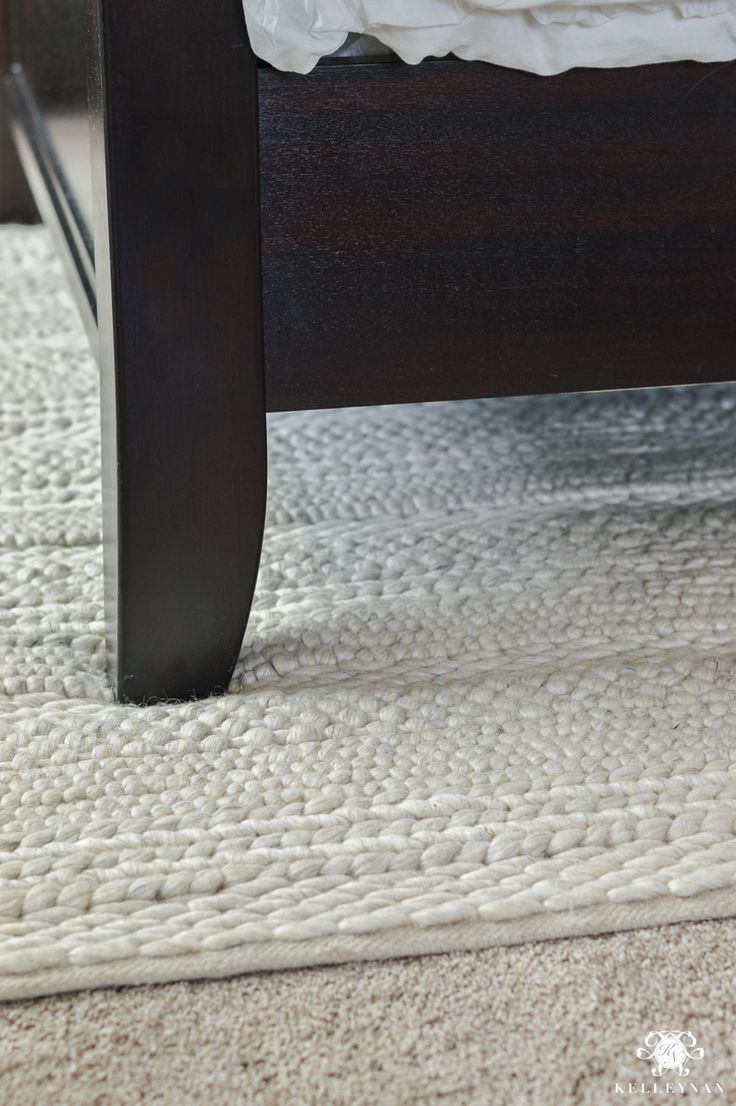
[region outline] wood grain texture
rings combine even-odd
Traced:
[[[113,676],[119,698],[138,703],[205,696],[227,686],[243,639],[259,562],[266,498],[266,449],[260,289],[256,62],[248,46],[239,2],[204,5],[198,0],[92,0],[91,81],[98,319],[102,394],[103,481],[108,639]]]
[[[329,66],[305,77],[260,71],[263,272],[268,408],[286,409],[695,382],[733,377],[736,328],[736,67],[683,63],[615,70],[577,70],[552,79],[457,60],[404,65]]]
[[[92,191],[64,184],[85,117],[77,77],[36,39],[62,8],[55,0],[13,0],[27,27],[17,35],[26,57],[13,76],[18,141],[71,269],[82,275],[75,289],[93,327],[102,374],[107,626],[113,680],[120,699],[136,702],[207,695],[226,686],[240,647],[257,574],[266,498],[266,406],[273,410],[698,382],[733,378],[736,293],[736,67],[676,64],[539,77],[468,62],[331,64],[304,78],[258,67],[248,45],[239,0],[208,6],[196,0],[88,0]],[[86,259],[80,247],[93,209],[94,233]],[[62,0],[77,13],[82,0]]]

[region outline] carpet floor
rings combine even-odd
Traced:
[[[212,1106],[508,1106],[607,1106],[639,1100],[736,1102],[736,920],[674,925],[617,934],[494,948],[485,951],[247,975],[230,980],[170,984],[52,996],[0,1005],[0,1101],[6,1106]],[[651,1031],[672,1028],[691,1032],[705,1056],[688,1064],[686,1092],[629,1094],[629,1085],[652,1087],[651,1063],[636,1056]],[[679,1081],[670,1071],[660,1083]]]
[[[735,389],[729,386],[283,415],[270,419],[270,499],[263,563],[251,624],[229,694],[206,702],[132,708],[113,703],[104,671],[97,377],[77,318],[43,230],[0,231],[0,813],[0,997],[462,949],[736,914],[736,516]]]

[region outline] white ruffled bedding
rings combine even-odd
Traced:
[[[349,34],[369,34],[409,62],[416,63],[429,56],[443,56],[451,52],[464,59],[481,60],[545,75],[555,74],[576,66],[609,67],[682,60],[722,62],[736,59],[736,0],[679,0],[671,3],[621,0],[617,3],[591,6],[589,2],[546,0],[313,0],[243,0],[249,34],[255,53],[279,69],[304,73],[312,69],[321,58],[340,49]]]

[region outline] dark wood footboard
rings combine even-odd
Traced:
[[[14,46],[4,85],[13,110],[15,141],[40,210],[55,232],[101,367],[108,635],[112,674],[119,697],[136,702],[206,695],[227,685],[242,639],[258,568],[266,489],[265,411],[694,382],[733,378],[736,328],[736,67],[682,63],[617,70],[577,70],[552,79],[449,59],[412,66],[372,61],[324,65],[307,77],[280,74],[256,63],[247,41],[240,0],[9,0]],[[5,209],[28,201],[9,161],[0,198]]]

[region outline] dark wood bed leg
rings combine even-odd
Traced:
[[[10,12],[8,0],[0,0],[0,222],[15,222],[32,223],[38,221],[37,210],[18,157],[12,137],[7,89],[5,80],[10,68]]]
[[[258,169],[257,71],[244,29],[240,0],[155,0],[90,0],[91,89],[95,206],[95,253],[102,394],[106,609],[111,667],[118,698],[135,703],[202,697],[227,688],[241,645],[258,570],[266,500],[266,443],[261,316]]]

